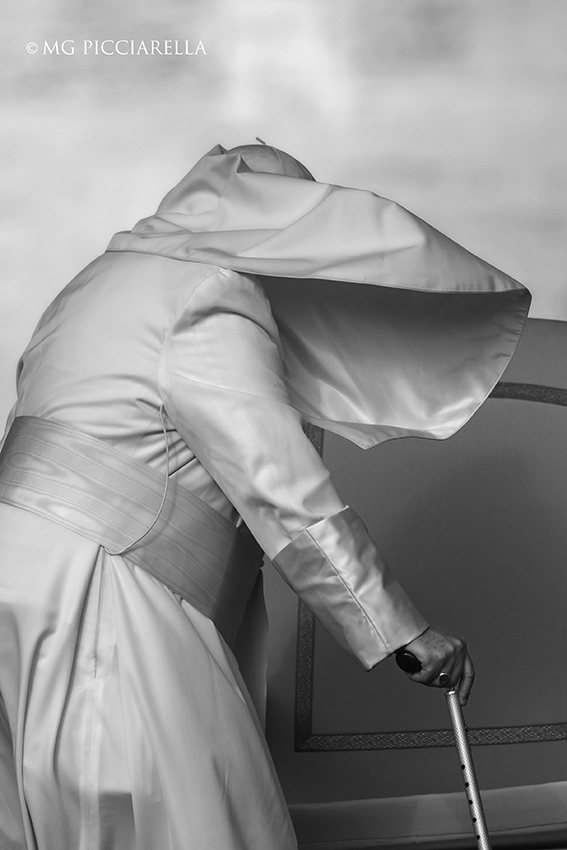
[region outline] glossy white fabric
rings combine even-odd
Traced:
[[[393,578],[360,517],[349,507],[304,530],[274,558],[274,565],[311,609],[337,642],[356,656],[365,667],[370,668],[408,642],[408,633],[411,628],[423,630],[425,626],[417,612],[412,612],[406,594]]]
[[[0,825],[6,823],[18,794],[27,829],[29,850],[70,850],[116,846],[146,850],[151,844],[185,850],[185,835],[196,835],[191,847],[200,850],[212,844],[220,850],[287,850],[295,845],[288,818],[261,736],[231,654],[211,623],[149,576],[74,534],[27,512],[0,505],[0,593],[4,630],[0,685],[16,755],[17,786],[10,791],[11,805],[0,798]],[[47,311],[20,363],[16,414],[39,416],[77,427],[165,474],[166,458],[159,408],[163,402],[167,414],[170,474],[235,523],[242,515],[263,547],[272,556],[292,542],[302,530],[342,512],[344,508],[317,453],[303,434],[301,417],[288,402],[277,330],[261,286],[254,278],[208,266],[131,253],[103,255],[76,278]],[[327,610],[333,598],[338,632],[367,667],[385,655],[383,641],[352,628],[361,606],[348,590],[330,587],[320,593],[320,605]],[[407,599],[392,627],[402,643],[422,632],[426,624]],[[104,685],[94,682],[90,691],[72,669],[76,659],[96,656]],[[390,628],[379,610],[389,608],[388,590],[370,601],[372,616]],[[344,562],[343,548],[352,553],[353,540],[337,541],[336,558]],[[102,578],[113,591],[101,595],[97,589]],[[101,631],[100,622],[113,621],[115,631]],[[386,570],[376,550],[376,571]],[[15,766],[6,763],[6,784]]]
[[[298,179],[282,164],[282,174],[252,172],[243,157],[217,146],[165,197],[154,216],[140,221],[132,231],[114,235],[108,250],[130,250],[216,265],[261,276],[283,342],[287,384],[293,404],[309,422],[336,432],[366,448],[395,436],[448,437],[466,422],[490,392],[514,351],[529,308],[530,294],[521,284],[473,255],[404,208],[370,192]]]
[[[295,841],[259,725],[231,654],[210,621],[140,568],[128,567],[120,557],[110,557],[96,544],[44,518],[10,506],[0,505],[2,553],[0,585],[0,685],[9,729],[2,729],[0,753],[0,847],[4,850],[201,850],[212,847],[234,850],[294,849]]]
[[[45,417],[82,430],[131,457],[173,477],[235,524],[243,519],[290,584],[366,668],[415,637],[427,626],[393,578],[361,524],[342,503],[319,456],[303,434],[303,417],[346,433],[365,445],[396,435],[447,436],[482,400],[507,362],[520,331],[530,296],[520,287],[398,209],[382,201],[384,216],[376,220],[375,197],[274,174],[251,174],[239,156],[216,151],[164,201],[163,213],[133,234],[116,236],[112,249],[81,272],[46,311],[18,367],[18,401],[12,414]],[[209,621],[145,573],[76,534],[13,506],[0,506],[0,846],[17,850],[292,850],[291,825],[251,706],[233,657]],[[294,337],[293,298],[278,299],[287,278],[311,277],[310,328],[298,319]],[[406,285],[440,290],[429,304],[412,307]],[[342,284],[340,297],[319,277],[370,282],[361,302],[357,283]],[[365,324],[366,292],[376,293],[378,308]],[[167,463],[159,409],[165,407],[169,449]],[[379,224],[381,260],[368,241]],[[350,313],[341,293],[353,286],[355,308]],[[186,223],[201,222],[196,246]],[[481,293],[448,297],[449,288]],[[384,283],[401,291],[374,285],[377,269]],[[357,229],[367,213],[370,229]],[[360,321],[360,342],[351,341]]]

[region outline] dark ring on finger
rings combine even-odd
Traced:
[[[448,685],[450,680],[450,676],[447,672],[443,672],[438,675],[438,679],[440,686],[444,686],[443,687]]]

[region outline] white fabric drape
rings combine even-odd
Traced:
[[[46,310],[19,365],[17,415],[42,417],[71,426],[174,478],[234,523],[245,522],[287,580],[348,650],[368,668],[421,633],[427,625],[396,582],[361,523],[346,509],[302,428],[302,419],[333,429],[366,447],[396,435],[447,436],[466,421],[490,391],[515,348],[530,300],[522,286],[468,253],[401,208],[374,195],[274,174],[252,174],[239,155],[216,148],[165,198],[157,215],[113,239],[110,250],[80,273]],[[231,653],[209,621],[148,574],[68,530],[25,510],[0,504],[0,846],[14,850],[294,850],[290,822],[248,694]],[[168,465],[160,412],[166,411]]]

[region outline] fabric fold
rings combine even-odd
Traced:
[[[259,277],[266,291],[282,339],[288,387],[295,406],[308,422],[335,432],[365,448],[396,437],[415,436],[445,439],[461,427],[488,396],[512,356],[527,316],[531,295],[520,283],[469,252],[403,207],[374,193],[277,174],[251,171],[240,155],[216,145],[163,200],[154,216],[141,220],[131,231],[115,234],[107,251],[155,254],[185,262],[205,263]]]
[[[108,554],[121,556],[129,563],[142,567],[212,620],[230,646],[234,644],[257,580],[263,554],[244,525],[237,528],[188,490],[172,481],[164,493],[164,477],[148,466],[131,459],[101,441],[61,423],[32,416],[15,417],[0,456],[0,502],[25,509],[55,522],[104,547]]]
[[[390,573],[384,560],[370,537],[364,523],[351,507],[346,508],[304,530],[271,560],[275,567],[340,645],[356,656],[363,666],[370,669],[398,648],[406,644],[427,629],[428,625]]]

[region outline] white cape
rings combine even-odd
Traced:
[[[370,192],[318,183],[277,174],[252,172],[238,153],[229,154],[219,145],[211,150],[162,201],[155,215],[139,222],[132,231],[115,234],[107,250],[150,253],[190,262],[206,263],[259,276],[267,292],[284,346],[286,375],[293,403],[307,421],[340,434],[366,449],[394,436],[448,437],[466,422],[494,387],[513,353],[529,309],[530,294],[521,284],[478,258],[400,206]]]

